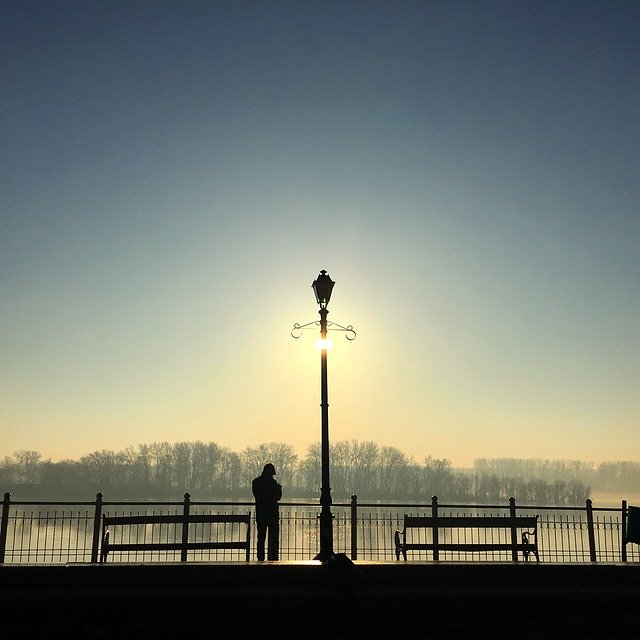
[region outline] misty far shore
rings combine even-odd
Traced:
[[[266,461],[273,462],[284,491],[284,500],[315,499],[319,490],[320,472],[320,443],[311,444],[304,458],[299,458],[292,446],[281,442],[265,443],[236,452],[212,442],[192,442],[139,444],[117,452],[109,450],[94,451],[76,460],[69,459],[56,462],[45,459],[36,451],[19,451],[0,460],[0,490],[11,493],[14,499],[92,499],[98,491],[113,499],[178,499],[187,491],[196,499],[251,499],[250,482]],[[449,460],[429,456],[419,463],[395,447],[381,446],[371,441],[343,440],[331,445],[331,483],[334,500],[345,500],[355,493],[360,500],[398,501],[405,500],[424,502],[436,494],[442,502],[502,503],[513,495],[519,504],[582,505],[587,498],[618,506],[620,499],[634,500],[640,486],[640,463],[628,461],[594,463],[575,460],[554,460],[514,458],[478,458],[470,469],[455,469]]]

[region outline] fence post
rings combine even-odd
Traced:
[[[351,558],[353,561],[357,560],[358,553],[357,542],[357,497],[354,493],[351,497]]]
[[[4,495],[0,529],[0,564],[3,564],[5,559],[6,542],[7,536],[11,493],[7,492]]]
[[[516,505],[514,497],[509,497],[509,510],[511,522],[511,532],[512,558],[512,562],[518,562],[518,553],[517,546],[518,542],[517,537],[517,530],[515,525],[516,511]]]
[[[437,521],[438,515],[438,498],[434,495],[431,500],[432,503],[431,506],[433,522],[432,530],[433,546],[433,561],[439,561],[439,550],[438,529],[438,525]]]
[[[597,560],[595,537],[594,521],[593,514],[592,499],[586,499],[586,511],[588,531],[588,535],[590,558],[590,562],[596,562]]]
[[[187,561],[188,530],[189,524],[188,519],[190,511],[190,493],[184,493],[183,517],[182,530],[182,538],[181,559],[182,563]]]
[[[622,507],[621,509],[622,513],[621,536],[621,558],[622,562],[627,562],[627,552],[626,548],[627,538],[627,501],[622,499]]]
[[[102,504],[103,494],[99,491],[96,495],[94,517],[91,559],[91,563],[98,563],[98,557],[100,537],[100,529],[102,510]]]

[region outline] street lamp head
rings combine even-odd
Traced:
[[[336,283],[331,279],[325,270],[322,270],[316,280],[311,284],[314,291],[317,302],[321,308],[326,308],[329,302],[334,284]]]

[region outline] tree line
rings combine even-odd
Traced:
[[[273,462],[285,491],[285,498],[317,498],[321,476],[321,443],[310,444],[304,458],[299,458],[291,445],[278,442],[265,443],[236,452],[212,442],[173,442],[158,442],[133,446],[117,452],[109,450],[94,451],[75,460],[67,459],[56,462],[44,458],[36,451],[19,451],[0,460],[0,489],[11,492],[14,496],[44,499],[69,498],[85,498],[100,491],[111,499],[176,499],[188,490],[195,499],[229,498],[251,499],[250,483],[266,462]],[[381,446],[372,441],[342,440],[330,447],[332,496],[336,499],[347,499],[354,493],[362,500],[414,501],[428,502],[433,494],[442,502],[504,503],[512,495],[518,503],[554,506],[583,504],[594,485],[611,490],[626,490],[640,481],[640,465],[632,462],[603,463],[599,465],[577,461],[554,461],[534,459],[477,459],[470,470],[454,469],[449,459],[428,457],[418,463],[395,447]]]
[[[474,460],[473,473],[496,475],[502,477],[526,477],[539,479],[548,482],[554,482],[558,480],[569,482],[576,480],[587,484],[593,488],[603,492],[637,493],[640,486],[640,462],[630,461],[607,461],[597,464],[590,462],[575,460],[554,460],[503,458],[487,459],[483,458]]]

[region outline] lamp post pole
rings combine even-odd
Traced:
[[[327,353],[328,347],[327,334],[328,330],[337,330],[345,332],[346,338],[351,341],[356,338],[356,333],[351,325],[344,327],[335,323],[327,321],[328,309],[327,309],[334,283],[324,269],[312,284],[319,308],[320,321],[315,321],[300,325],[296,322],[291,332],[292,337],[298,338],[303,334],[301,330],[320,326],[321,374],[321,492],[320,499],[321,511],[319,519],[320,529],[320,549],[315,559],[326,563],[334,556],[333,543],[333,516],[331,512],[332,501],[330,483],[330,466],[328,412],[328,392]]]
[[[322,478],[320,502],[321,506],[320,521],[320,550],[315,559],[325,562],[333,556],[333,516],[331,512],[332,500],[331,496],[329,462],[328,398],[327,363],[327,350],[326,346],[327,330],[327,317],[328,311],[326,307],[320,307],[320,333],[322,342],[321,357],[321,456]]]

